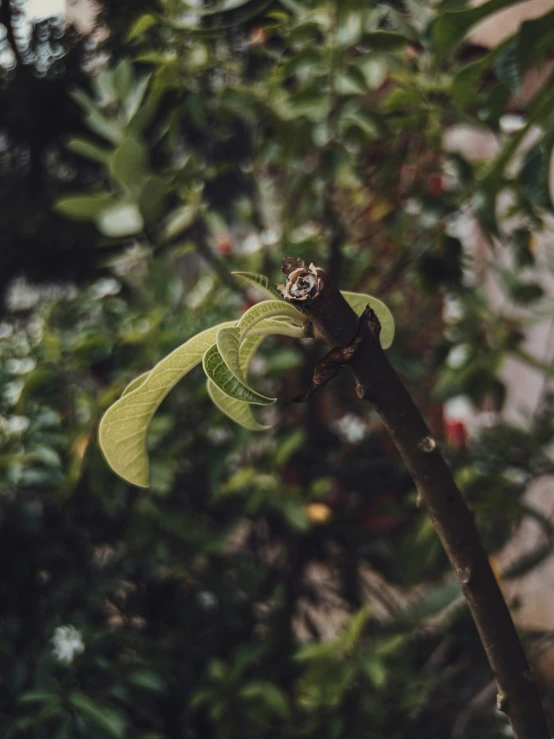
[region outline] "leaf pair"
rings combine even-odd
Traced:
[[[255,353],[263,339],[272,334],[300,338],[304,336],[305,317],[295,308],[283,300],[279,293],[271,287],[266,277],[249,273],[236,273],[237,277],[250,283],[271,298],[250,308],[238,322],[226,322],[204,331],[190,339],[163,359],[150,371],[134,379],[123,392],[122,397],[107,410],[100,423],[99,442],[107,462],[117,474],[127,481],[138,486],[147,487],[149,483],[149,462],[146,447],[146,435],[152,417],[165,397],[179,380],[202,361],[204,370],[208,378],[207,389],[211,399],[219,409],[237,423],[251,430],[260,431],[269,428],[257,422],[249,405],[266,405],[274,403],[276,399],[266,397],[250,387],[247,380],[248,368]],[[388,308],[380,301],[370,296],[356,293],[342,292],[344,297],[359,316],[369,303],[381,322],[381,342],[384,349],[391,345],[394,333],[394,321]]]

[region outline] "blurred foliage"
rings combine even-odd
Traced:
[[[231,277],[232,270],[262,272],[277,282],[281,258],[291,254],[330,268],[342,289],[368,292],[384,299],[396,315],[397,335],[389,355],[427,416],[475,513],[488,551],[500,549],[525,516],[540,523],[546,543],[502,575],[514,578],[550,555],[551,526],[521,498],[530,481],[552,470],[553,400],[545,390],[535,413],[517,426],[501,421],[505,392],[500,370],[507,357],[528,363],[549,379],[552,366],[525,351],[524,331],[553,312],[533,274],[552,270],[534,235],[549,227],[552,208],[546,174],[552,146],[552,84],[546,83],[529,103],[519,131],[504,134],[501,120],[527,69],[545,59],[553,32],[551,16],[527,23],[498,49],[465,51],[463,36],[478,20],[510,3],[496,0],[471,10],[458,2],[369,5],[361,0],[206,3],[106,3],[101,19],[112,34],[99,46],[66,34],[58,75],[42,73],[35,57],[19,57],[0,82],[0,224],[4,282],[11,280],[0,330],[0,734],[5,737],[57,738],[392,737],[449,736],[462,717],[475,736],[504,737],[506,721],[488,705],[471,702],[491,680],[487,662],[431,524],[417,508],[412,482],[371,409],[360,406],[346,374],[302,407],[288,400],[306,387],[319,349],[313,342],[274,337],[253,369],[258,390],[279,396],[278,404],[262,411],[277,425],[265,435],[238,429],[210,404],[201,372],[194,372],[165,400],[150,427],[151,489],[130,488],[107,468],[96,444],[98,419],[128,383],[194,334],[250,307],[254,296]],[[501,145],[494,161],[474,162],[445,147],[444,130],[461,123],[497,134]],[[476,431],[444,424],[442,402],[463,395],[487,413]],[[476,265],[468,248],[477,221],[490,249]],[[504,299],[491,306],[483,284],[483,262]],[[519,150],[528,128],[542,126],[527,154]]]

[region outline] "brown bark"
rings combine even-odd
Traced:
[[[372,403],[381,417],[412,475],[418,491],[418,500],[431,519],[459,581],[475,622],[497,685],[497,707],[506,713],[517,739],[549,739],[549,734],[534,674],[528,663],[509,611],[480,540],[471,514],[434,439],[406,389],[389,362],[379,342],[380,325],[376,315],[368,308],[360,321],[322,269],[308,268],[302,260],[285,259],[283,269],[288,279],[282,294],[310,319],[313,334],[334,347],[333,362],[337,356],[337,348],[344,347],[344,360],[356,378],[358,396]],[[357,346],[355,352],[347,350],[355,337]],[[298,280],[302,289],[291,289]],[[322,372],[314,373],[317,385]]]

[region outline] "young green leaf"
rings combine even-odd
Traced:
[[[150,370],[138,376],[129,383],[124,390],[121,397],[123,397],[131,392],[132,392],[142,385],[150,373]]]
[[[277,398],[269,398],[258,393],[252,389],[233,373],[238,366],[238,361],[232,365],[233,371],[230,370],[222,357],[217,345],[214,345],[207,350],[203,358],[203,364],[204,370],[208,378],[212,380],[224,393],[235,399],[258,405],[267,405],[275,402]]]
[[[252,328],[248,330],[247,337],[241,340],[241,348],[251,338],[256,337],[260,337],[264,338],[272,334],[277,335],[288,336],[294,338],[305,338],[306,335],[304,327],[286,317],[275,316],[277,317],[266,318],[258,323]]]
[[[239,279],[253,286],[271,299],[277,299],[285,302],[281,295],[276,289],[272,287],[270,281],[266,276],[248,272],[233,272],[232,274]]]
[[[244,401],[238,400],[227,395],[215,385],[212,380],[208,379],[207,384],[208,393],[211,399],[217,408],[238,424],[252,431],[265,431],[271,427],[259,423],[255,418],[252,412],[250,404]]]
[[[267,301],[263,301],[255,305],[243,314],[237,325],[240,335],[243,336],[249,332],[256,324],[265,319],[273,317],[281,317],[296,321],[298,324],[303,325],[307,319],[303,314],[291,305],[283,301],[277,300],[271,300]]]
[[[199,363],[210,346],[214,345],[218,331],[222,328],[232,327],[235,322],[227,322],[205,330],[176,349],[156,365],[141,384],[137,382],[140,378],[134,380],[136,387],[127,393],[108,409],[101,421],[99,429],[99,443],[106,459],[113,470],[124,479],[133,484],[146,488],[149,483],[149,463],[146,448],[146,435],[151,418],[164,398],[179,380]]]
[[[284,335],[299,338],[304,336],[304,329],[290,322],[288,318],[281,317],[265,318],[255,326],[241,342],[239,350],[239,363],[244,377],[247,377],[248,366],[259,346],[266,337],[272,334]],[[262,431],[271,427],[260,424],[255,418],[249,403],[231,398],[221,391],[212,381],[208,380],[208,392],[212,400],[217,407],[239,425],[254,431]]]
[[[62,198],[55,203],[54,210],[58,213],[73,220],[85,221],[92,220],[113,203],[113,195],[109,193],[96,193],[98,194],[80,195],[75,195]]]
[[[380,338],[382,349],[388,349],[392,344],[395,330],[394,319],[388,307],[380,300],[372,296],[354,292],[342,291],[341,293],[350,306],[358,315],[362,314],[368,304],[374,311],[381,325],[381,331]]]

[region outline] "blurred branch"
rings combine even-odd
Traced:
[[[452,474],[408,392],[390,364],[380,344],[380,324],[374,312],[368,307],[360,319],[346,302],[323,269],[309,269],[302,259],[285,258],[282,269],[288,279],[283,295],[310,319],[315,336],[338,348],[332,350],[333,362],[349,366],[356,379],[358,396],[371,402],[377,410],[403,458],[417,486],[420,505],[425,508],[444,547],[469,606],[498,687],[497,707],[507,714],[516,739],[548,739],[549,734],[538,690],[507,606],[478,535],[473,517],[455,483]],[[319,362],[314,376],[318,381],[322,373]]]

